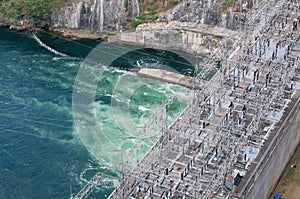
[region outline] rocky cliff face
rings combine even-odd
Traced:
[[[98,32],[117,30],[126,30],[130,29],[130,24],[134,18],[140,14],[140,3],[144,3],[144,0],[73,0],[64,8],[54,13],[52,17],[52,23],[56,28],[85,29]],[[175,7],[163,13],[159,16],[158,21],[171,22],[171,21],[184,22],[191,22],[197,24],[215,25],[235,30],[241,28],[243,28],[246,16],[246,11],[251,8],[254,4],[261,0],[184,0]]]
[[[130,43],[137,44],[143,46],[160,49],[167,49],[178,50],[193,54],[197,54],[208,55],[215,52],[219,48],[223,38],[226,37],[228,44],[227,46],[228,50],[233,49],[234,41],[238,41],[240,35],[238,31],[233,31],[226,28],[217,27],[212,27],[208,25],[198,24],[190,22],[180,22],[173,21],[169,22],[162,22],[150,24],[145,24],[138,27],[135,32],[123,32],[119,33],[117,37],[117,41],[124,43]]]
[[[108,30],[120,30],[129,28],[128,21],[131,21],[134,17],[139,15],[139,4],[138,0],[78,0],[70,3],[60,10],[54,13],[51,18],[52,23],[55,28],[86,29],[93,31],[97,31],[102,32]]]
[[[196,24],[216,25],[234,30],[236,29],[243,28],[245,20],[246,15],[245,14],[258,0],[186,0],[171,10],[169,12],[167,15],[161,15],[158,20],[165,21],[169,21],[192,22]]]

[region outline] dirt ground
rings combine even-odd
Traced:
[[[84,38],[93,39],[104,39],[101,37],[105,37],[105,35],[101,35],[98,33],[94,33],[90,31],[81,29],[72,29],[56,28],[58,29],[53,29],[52,31],[61,33],[64,37],[74,37],[78,39],[86,39]]]
[[[300,147],[298,147],[298,149],[295,155],[292,160],[289,164],[285,171],[285,172],[276,189],[273,195],[276,193],[281,194],[283,199],[300,199]],[[296,168],[291,167],[292,164],[296,164]],[[274,196],[270,197],[273,198],[273,197]]]

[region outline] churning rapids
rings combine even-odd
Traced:
[[[142,140],[137,133],[135,139],[126,140],[126,136],[132,136],[132,132],[127,132],[118,125],[115,118],[128,120],[128,116],[137,125],[142,125],[151,114],[151,110],[160,105],[163,100],[175,94],[176,98],[168,109],[168,117],[170,122],[176,118],[189,102],[191,93],[188,89],[175,85],[140,78],[134,73],[114,69],[110,67],[106,67],[98,81],[93,105],[96,117],[102,127],[94,132],[77,132],[75,126],[72,107],[72,98],[75,80],[79,69],[82,67],[83,59],[76,59],[72,57],[84,57],[99,43],[95,41],[66,40],[45,35],[38,36],[45,43],[53,44],[52,49],[57,49],[51,52],[37,42],[32,36],[24,33],[17,33],[4,28],[0,28],[0,139],[0,198],[10,199],[70,198],[71,193],[77,193],[94,174],[99,171],[107,174],[92,197],[106,198],[114,188],[114,181],[119,178],[120,158],[120,149],[125,146],[127,150],[135,147]],[[137,67],[138,63],[161,64],[160,57],[163,53],[171,59],[177,60],[173,54],[163,51],[148,50],[142,52],[150,52],[153,56],[148,56],[144,53],[140,56],[129,56],[115,60],[116,64],[128,67]],[[112,101],[122,102],[127,106],[126,113],[121,110],[115,112],[112,108]],[[145,140],[145,144],[136,156],[141,157],[154,142]],[[125,88],[129,90],[131,94],[127,97]],[[132,88],[132,82],[139,85]],[[72,56],[61,56],[66,54]]]

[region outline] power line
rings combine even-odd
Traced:
[[[63,122],[72,122],[75,120],[71,119],[70,120],[56,119],[52,118],[44,117],[30,116],[30,118],[39,119],[54,121]],[[24,118],[24,117],[27,118],[26,115],[9,114],[6,115],[9,115],[20,116]],[[3,108],[6,108],[4,107],[0,107],[0,110],[1,108],[4,112]]]
[[[0,112],[0,116],[2,116],[10,118],[18,119],[28,121],[37,123],[41,124],[45,124],[45,125],[57,127],[62,128],[69,129],[73,129],[73,127],[68,126],[58,125],[51,123],[41,121],[37,120],[35,120],[28,118],[20,117],[20,115],[5,114],[1,113]]]
[[[57,138],[52,138],[39,135],[35,134],[27,133],[23,131],[9,129],[5,128],[1,128],[0,130],[3,131],[7,131],[13,133],[19,134],[27,136],[36,137],[36,138],[45,139],[57,142],[60,142],[66,144],[78,145],[82,146],[82,144],[68,141],[56,139]]]

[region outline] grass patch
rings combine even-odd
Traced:
[[[131,23],[131,27],[134,29],[137,29],[135,28],[141,24],[147,23],[150,21],[146,20],[136,20]]]
[[[150,9],[148,13],[150,16],[154,16],[157,15],[158,11],[157,8],[152,8],[154,9]]]
[[[170,0],[169,3],[171,7],[175,6],[181,2],[181,0]]]
[[[149,0],[142,0],[140,4],[140,8],[141,12],[139,17],[138,15],[133,21],[130,26],[134,29],[136,29],[137,26],[144,23],[148,23],[155,22],[157,19],[160,12],[168,10],[183,1],[184,0],[169,0],[165,1]]]
[[[144,12],[139,16],[137,16],[135,20],[131,23],[132,28],[135,29],[136,29],[137,26],[144,23],[155,22],[158,16],[158,14],[156,13],[158,13],[157,9],[154,8],[146,12]]]
[[[295,164],[298,166],[295,168],[291,168],[290,165],[288,165],[287,172],[283,177],[280,182],[276,189],[276,192],[284,194],[288,194],[287,191],[290,185],[291,186],[295,186],[295,185],[300,187],[300,148],[298,148],[298,149],[295,156],[294,156],[292,161],[288,164]]]
[[[117,34],[114,32],[105,31],[104,34],[108,36],[112,36]]]
[[[222,7],[220,11],[221,13],[226,14],[228,13],[228,10],[231,6],[232,8],[233,2],[232,0],[225,0],[223,4],[222,3]]]
[[[289,184],[290,183],[294,182],[295,178],[295,176],[296,170],[292,168],[292,169],[289,170],[286,176],[285,182]]]

